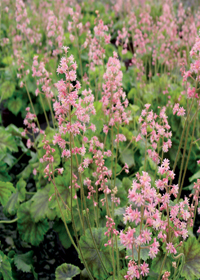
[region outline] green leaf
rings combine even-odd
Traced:
[[[135,164],[134,155],[132,151],[132,150],[129,149],[123,152],[122,153],[120,157],[122,162],[125,164],[126,163],[128,164],[129,168],[133,167]]]
[[[189,178],[189,182],[191,182],[195,180],[200,178],[200,171],[197,172],[192,176]]]
[[[145,261],[150,258],[149,253],[149,249],[147,248],[143,248],[145,249],[141,249],[140,254],[140,258]],[[128,249],[127,251],[127,255],[131,256],[132,254],[132,250]],[[134,254],[134,261],[138,261],[138,254]]]
[[[10,182],[4,182],[0,181],[0,203],[4,206],[8,201],[11,194],[11,193],[15,192],[15,188],[13,186]]]
[[[16,159],[13,155],[12,157],[12,154],[6,153],[5,157],[4,154],[2,156],[4,157],[2,158],[5,163],[7,163],[8,166],[12,166],[14,163]]]
[[[88,228],[85,232],[85,236],[83,235],[81,236],[80,241],[80,245],[83,255],[92,274],[95,278],[100,279],[104,279],[108,276],[103,267],[100,260],[97,252],[95,248],[91,234],[89,229]],[[103,263],[105,266],[108,272],[112,272],[112,263],[110,254],[108,248],[103,245],[107,242],[107,237],[105,236],[106,228],[92,228],[92,234]],[[81,255],[79,255],[80,260],[81,259]]]
[[[14,125],[15,124],[9,124],[11,125],[7,126],[5,130],[14,136],[19,136],[21,139],[21,133],[23,132],[23,128],[20,128]]]
[[[102,110],[102,106],[101,102],[96,102],[98,101],[94,102],[94,106],[96,111],[96,114],[95,115],[91,115],[90,120],[90,122],[94,124],[96,126],[96,130],[95,132],[97,135],[101,133],[103,128],[103,123],[104,125],[103,121]],[[89,134],[89,131],[88,132]]]
[[[53,228],[58,234],[60,240],[64,248],[68,249],[71,245],[71,241],[67,233],[66,229],[62,220],[58,221],[56,221],[53,226]],[[68,224],[69,232],[70,230],[71,235],[73,235],[72,225],[70,224]]]
[[[115,208],[114,211],[114,216],[121,216],[124,217],[122,216],[126,213],[125,209],[126,211],[126,207],[117,207],[119,208]]]
[[[40,190],[37,191],[37,192],[31,199],[32,202],[30,211],[31,215],[31,216],[35,222],[42,220],[47,217],[52,220],[56,217],[55,216],[54,213],[56,212],[49,208],[49,197],[50,185],[49,185],[44,188]]]
[[[20,206],[17,213],[18,219],[17,224],[18,222],[18,229],[21,236],[23,240],[30,243],[35,246],[38,246],[40,242],[44,239],[44,234],[48,231],[49,227],[49,223],[48,223],[47,219],[45,219],[36,223],[35,222],[32,218],[31,215],[30,211],[31,207],[31,201],[29,201],[20,205]]]
[[[128,99],[134,99],[134,97],[137,93],[137,89],[135,88],[131,88],[131,89],[128,94]],[[136,113],[139,108],[137,105],[132,105],[131,108],[135,114],[135,111]]]
[[[122,134],[124,134],[126,138],[126,139],[131,141],[133,138],[133,133],[134,132],[130,131],[131,130],[126,127],[121,127]],[[132,151],[131,152],[132,154]]]
[[[147,280],[153,280],[158,279],[159,273],[157,273],[152,270],[150,270]]]
[[[4,280],[13,280],[12,274],[11,265],[7,256],[5,255],[4,254],[1,250],[0,252],[0,273],[2,273],[3,277]]]
[[[18,150],[14,137],[9,133],[2,127],[0,127],[0,151],[2,152],[6,152],[8,148],[11,152],[18,152]]]
[[[71,217],[70,211],[71,199],[71,189],[69,189],[70,182],[69,181],[70,178],[67,176],[63,175],[55,178],[55,184],[60,195],[60,196],[58,194],[58,201],[60,205],[61,209],[65,216],[66,220],[70,218],[68,217]],[[62,218],[62,216],[56,199],[55,194],[55,190],[53,185],[51,182],[51,189],[49,193],[49,195],[51,198],[50,202],[49,204],[52,209],[56,209],[57,216],[60,218]],[[72,204],[73,207],[76,203],[75,199],[73,199]],[[75,190],[73,188],[72,192],[73,198],[75,194]],[[64,200],[65,206],[63,203]],[[67,206],[67,210],[66,208]]]
[[[21,109],[23,104],[22,100],[18,97],[19,98],[14,99],[16,98],[14,98],[8,101],[8,109],[15,115],[17,115]]]
[[[7,56],[3,58],[2,61],[3,63],[7,65],[11,65],[11,64],[13,60],[14,59],[10,56]]]
[[[133,104],[129,104],[129,106],[131,109],[133,113],[136,113],[140,108],[139,106]],[[129,92],[129,94],[132,92],[133,92],[133,95],[135,93],[135,89],[131,89],[131,91]],[[132,90],[134,90],[132,91]]]
[[[113,56],[113,52],[116,51],[116,47],[114,45],[110,44],[106,44],[105,47],[105,52],[107,57],[109,57]]]
[[[86,210],[83,210],[83,215],[80,215],[79,217],[79,214],[77,206],[74,206],[73,209],[74,221],[76,226],[76,230],[79,231],[81,232],[79,233],[83,233],[83,224],[85,229],[89,228],[88,227],[88,222],[87,215],[88,213],[89,223],[90,221],[90,226],[93,227],[94,225],[95,219],[97,214],[97,212],[95,216],[93,200],[91,199],[87,199],[87,197],[85,197],[85,199],[88,211],[86,215]],[[81,209],[81,203],[79,198],[78,203],[79,201],[79,209]],[[99,217],[99,210],[98,212],[98,219]],[[80,216],[81,216],[81,220],[80,221]]]
[[[154,272],[159,274],[160,272],[160,271],[165,255],[162,251],[159,251],[159,252],[156,257],[155,259],[154,257],[151,268]],[[170,271],[171,265],[171,261],[169,257],[167,257],[164,264],[162,271],[162,273],[166,271]]]
[[[148,157],[147,159],[150,167],[152,170],[156,170],[157,166],[155,162],[150,158]]]
[[[132,182],[129,178],[125,177],[124,177],[122,181],[122,184],[126,191],[129,192],[127,191],[131,188]]]
[[[1,86],[1,90],[0,93],[1,97],[1,101],[9,98],[12,97],[13,93],[15,89],[15,84],[13,82],[9,81],[5,81]]]
[[[30,251],[24,254],[18,254],[20,255],[16,254],[14,257],[14,262],[18,270],[22,270],[24,272],[31,272],[32,268],[33,268],[32,263],[33,265],[33,251]]]
[[[11,177],[8,173],[7,168],[7,164],[2,161],[0,161],[0,181],[7,182],[11,180]]]
[[[16,192],[11,195],[7,203],[4,208],[4,211],[9,214],[12,215],[16,214],[16,212],[21,202],[25,200],[26,188],[26,182],[22,179],[20,179],[17,184],[16,187]]]
[[[183,268],[181,272],[181,276],[188,280],[195,280],[200,278],[200,245],[196,238],[194,237],[189,237],[186,242],[184,242],[182,251],[184,254],[185,258],[185,262],[183,266]]]
[[[28,179],[29,178],[31,173],[32,173],[33,169],[31,164],[28,164],[24,169],[24,170],[17,175],[17,179],[18,178]]]
[[[80,269],[78,267],[71,264],[67,264],[65,263],[56,268],[55,274],[56,278],[56,280],[69,280],[71,279],[75,276],[79,274],[80,274]]]

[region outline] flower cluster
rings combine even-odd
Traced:
[[[106,116],[108,116],[108,123],[103,127],[106,134],[110,128],[117,124],[128,124],[129,122],[128,115],[125,109],[128,105],[128,101],[122,87],[122,74],[120,62],[117,57],[117,53],[114,52],[112,57],[109,58],[106,71],[103,77],[105,81],[103,85],[102,99],[101,99],[103,111]],[[126,141],[126,137],[121,134],[116,138],[116,141]]]
[[[88,34],[83,46],[85,49],[88,45],[89,47],[89,54],[88,52],[89,60],[90,64],[89,65],[90,68],[93,72],[95,70],[95,66],[102,65],[103,65],[103,60],[105,56],[105,50],[104,45],[110,43],[110,38],[111,38],[110,34],[105,33],[108,32],[108,26],[106,25],[104,25],[103,21],[100,19],[98,22],[98,26],[97,24],[94,28],[94,37],[92,37],[92,35],[90,31],[88,31]]]
[[[169,185],[170,180],[173,180],[175,175],[170,169],[169,164],[169,160],[164,159],[157,172],[164,178],[155,181],[155,187],[151,185],[151,179],[147,172],[142,171],[142,175],[136,174],[137,180],[134,180],[128,196],[131,205],[127,207],[124,216],[124,220],[125,224],[129,223],[133,224],[134,222],[136,228],[129,226],[127,230],[120,232],[120,239],[122,244],[132,253],[130,262],[126,278],[127,279],[139,278],[140,274],[144,275],[141,265],[139,265],[134,261],[134,252],[138,253],[143,248],[148,248],[150,258],[155,258],[159,251],[160,241],[164,244],[166,244],[166,251],[170,254],[176,254],[177,252],[176,248],[182,245],[182,242],[175,247],[174,241],[176,237],[181,237],[185,240],[188,235],[187,227],[193,225],[192,217],[193,210],[190,206],[187,198],[173,205],[172,203],[172,197],[176,197],[178,192],[178,185]],[[140,231],[136,235],[136,229],[139,224],[140,226]],[[148,265],[144,263],[144,265],[147,269]],[[155,232],[156,237],[153,237]]]
[[[61,47],[63,46],[64,34],[63,24],[63,20],[57,18],[53,11],[50,10],[48,13],[47,18],[47,24],[46,28],[48,41],[48,45],[52,48],[54,44],[55,45],[58,47],[56,49],[55,46],[54,46],[53,55],[55,56],[61,53],[62,53]]]
[[[34,148],[34,142],[30,139],[33,138],[33,135],[39,133],[43,133],[43,131],[40,131],[38,127],[37,127],[35,122],[36,118],[36,115],[31,113],[29,107],[26,108],[27,113],[25,118],[24,120],[24,124],[26,127],[22,133],[21,134],[24,138],[27,135],[31,136],[28,139],[26,144],[29,149],[33,146]]]
[[[75,12],[72,8],[68,8],[68,12],[70,16],[70,21],[68,21],[68,30],[70,34],[70,39],[72,43],[75,39],[75,37],[79,36],[83,33],[84,29],[84,27],[81,21],[82,17],[83,17],[81,13],[81,9],[80,5],[76,4],[76,7]]]
[[[51,88],[51,80],[50,75],[51,77],[52,73],[49,73],[45,68],[45,63],[43,62],[38,63],[38,56],[34,56],[33,59],[32,72],[32,76],[37,78],[37,86],[38,86],[35,92],[36,96],[40,93],[44,93],[47,98],[53,98],[54,96],[54,94]],[[40,92],[39,85],[41,85],[41,90]]]
[[[74,61],[73,55],[66,57],[62,57],[60,65],[58,66],[57,73],[65,75],[65,81],[62,79],[55,84],[58,91],[58,101],[54,102],[53,107],[54,105],[55,116],[58,121],[59,127],[59,134],[54,135],[54,145],[57,144],[63,149],[62,156],[65,157],[70,157],[70,151],[65,149],[67,143],[62,137],[62,135],[70,134],[74,136],[79,135],[83,132],[83,134],[86,130],[86,125],[90,120],[90,114],[95,114],[95,110],[93,104],[94,98],[90,90],[84,90],[82,93],[83,98],[78,98],[78,92],[81,87],[80,83],[76,79],[76,71],[77,65]],[[85,155],[85,150],[84,146],[80,147],[73,147],[72,153],[76,154]],[[95,126],[91,124],[87,129],[95,130]],[[67,55],[68,48],[64,46],[64,50]],[[76,120],[72,120],[72,116],[76,116]],[[76,81],[75,86],[71,83]],[[73,113],[71,108],[75,108]]]
[[[113,246],[112,244],[114,240],[113,239],[114,234],[116,237],[119,233],[115,228],[115,224],[114,220],[110,217],[106,216],[107,222],[106,221],[107,232],[106,230],[105,235],[109,237],[109,236],[111,237],[105,245],[106,246]]]
[[[122,54],[126,54],[127,53],[128,43],[129,37],[130,35],[124,26],[122,29],[122,33],[119,29],[118,31],[118,35],[116,41],[116,46],[122,46],[123,50],[122,48]]]
[[[172,134],[170,130],[170,126],[168,123],[167,116],[165,112],[166,111],[166,107],[164,107],[160,110],[160,114],[158,115],[151,110],[150,112],[149,109],[151,105],[150,104],[146,104],[144,110],[142,110],[141,115],[139,119],[139,123],[141,124],[141,133],[137,136],[136,141],[137,142],[141,140],[143,135],[146,139],[149,138],[151,145],[151,149],[147,150],[149,156],[158,165],[160,161],[159,157],[159,153],[155,151],[158,150],[158,144],[160,140],[161,142],[161,146],[164,153],[168,152],[169,148],[171,148],[172,144],[171,140]]]

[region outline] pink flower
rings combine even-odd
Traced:
[[[141,139],[142,141],[142,138],[140,134],[138,134],[138,136],[136,138],[136,142],[140,141]]]
[[[104,125],[103,130],[104,133],[107,134],[109,130],[108,126],[106,125]]]
[[[156,241],[156,238],[154,238],[154,241],[151,247],[150,248],[149,255],[152,259],[156,257],[156,256],[159,251],[158,246],[159,248],[159,242]]]
[[[140,277],[139,268],[137,264],[133,261],[129,261],[127,274],[128,275],[124,276],[125,279],[130,280],[134,279],[136,277],[138,280]]]
[[[149,265],[147,263],[143,262],[144,263],[140,265],[141,273],[139,273],[143,276],[147,276],[149,272],[149,266],[148,268]]]
[[[151,238],[152,232],[151,234],[150,230],[146,229],[142,231],[142,236],[144,240],[144,242],[149,244],[150,240],[151,242]]]
[[[124,234],[122,230],[120,233],[120,238],[121,242],[127,249],[131,249],[134,241],[134,237],[135,229],[128,228],[128,231],[125,233]]]
[[[180,107],[178,111],[177,116],[184,116],[185,114],[185,109],[182,107]]]
[[[116,137],[115,142],[117,142],[122,141],[120,142],[125,141],[126,141],[126,137],[122,134],[117,134]]]
[[[93,124],[90,125],[92,126],[88,127],[94,132],[96,131],[96,126]]]
[[[31,140],[29,139],[28,139],[26,144],[29,149],[31,148],[32,144]]]
[[[37,173],[37,171],[34,167],[33,174],[36,175]]]
[[[176,254],[177,252],[172,243],[170,242],[168,243],[167,244],[166,248],[169,253]]]
[[[129,168],[127,164],[126,162],[124,168],[126,173],[128,174],[129,172]]]
[[[65,157],[69,158],[70,156],[70,150],[63,150],[61,157]]]
[[[58,169],[58,174],[63,174],[64,168],[58,168],[57,171]]]

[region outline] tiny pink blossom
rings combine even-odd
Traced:
[[[37,173],[37,171],[34,167],[33,174],[36,175]]]

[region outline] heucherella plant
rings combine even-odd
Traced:
[[[0,96],[2,112],[0,132],[0,200],[3,218],[0,222],[1,241],[0,260],[0,279],[13,280],[22,278],[47,279],[55,276],[56,280],[72,279],[115,280],[130,279],[151,280],[200,280],[200,229],[198,220],[200,213],[200,175],[199,116],[200,39],[197,35],[200,27],[200,11],[187,9],[181,4],[163,0],[158,2],[142,0],[90,1],[65,0],[43,1],[2,0],[0,4]],[[23,129],[8,123],[9,119],[16,124],[21,121]],[[11,112],[17,117],[7,117]]]
[[[114,218],[114,205],[120,204],[120,200],[117,196],[116,175],[116,164],[111,166],[111,171],[106,167],[104,157],[113,157],[115,142],[117,152],[119,143],[126,140],[125,136],[119,133],[119,124],[129,123],[125,109],[128,105],[121,87],[122,72],[120,70],[120,65],[116,54],[108,60],[107,70],[104,76],[105,82],[102,95],[102,110],[106,118],[103,130],[105,137],[102,144],[95,135],[89,140],[86,135],[88,130],[95,132],[96,126],[90,122],[90,113],[95,115],[94,98],[90,90],[82,90],[82,99],[78,94],[81,85],[76,79],[76,64],[72,55],[67,57],[68,48],[64,47],[65,56],[61,60],[57,70],[58,74],[64,74],[65,79],[55,83],[58,91],[58,100],[54,104],[55,115],[58,122],[59,133],[54,136],[53,145],[58,144],[62,151],[62,157],[70,162],[70,180],[69,185],[71,201],[67,206],[63,200],[57,186],[55,173],[62,175],[65,169],[53,167],[55,149],[50,147],[49,141],[44,140],[46,153],[42,160],[48,162],[45,171],[45,175],[54,185],[55,195],[67,233],[70,234],[68,226],[65,220],[65,216],[60,204],[64,204],[66,210],[70,213],[77,244],[74,243],[72,236],[70,238],[78,252],[90,278],[96,275],[98,269],[104,269],[100,277],[107,277],[112,267],[114,280],[119,273],[121,267],[119,257],[118,236],[123,246],[120,250],[126,248],[128,263],[128,270],[125,276],[126,279],[141,279],[149,274],[155,266],[154,260],[161,258],[162,262],[156,275],[157,279],[169,279],[172,271],[165,271],[167,263],[173,259],[181,263],[181,267],[177,267],[174,261],[173,279],[177,279],[184,264],[183,242],[188,236],[188,229],[193,226],[194,206],[189,204],[187,197],[182,201],[176,200],[178,193],[178,185],[171,184],[175,176],[174,172],[170,170],[169,159],[163,159],[164,155],[171,147],[171,133],[165,112],[166,108],[162,108],[159,115],[154,114],[152,110],[149,112],[150,104],[146,104],[139,120],[141,124],[141,132],[136,139],[137,142],[146,136],[144,170],[146,169],[147,153],[158,166],[157,171],[160,179],[153,181],[146,171],[142,171],[141,176],[138,172],[132,186],[127,193],[130,204],[125,210],[124,219],[125,231],[118,232]],[[97,232],[91,227],[90,215],[85,196],[87,190],[87,199],[92,200],[94,210],[95,224],[100,234],[99,221],[99,210],[105,206],[106,210],[106,224],[107,230],[103,232],[109,239],[104,245],[106,254],[110,252],[112,260],[110,266],[104,263],[104,259],[100,253],[96,236]],[[100,265],[96,272],[90,264],[89,257],[84,255],[83,242],[88,242],[87,237],[90,233],[92,240],[92,245],[96,252]],[[86,236],[79,240],[78,235],[79,229],[76,228],[74,206],[73,200],[77,201],[77,208],[83,232]],[[83,176],[85,172],[95,162],[94,171],[92,175],[96,180],[93,188],[91,178]],[[106,138],[111,133],[112,149],[106,151]],[[148,146],[147,139],[149,138],[153,150],[147,150]],[[102,206],[99,205],[99,192],[105,195],[100,199]],[[115,267],[115,255],[117,259],[117,271]],[[178,106],[175,110],[183,114]],[[81,202],[78,203],[79,189]],[[127,163],[124,168],[128,174]],[[84,157],[89,152],[92,156]],[[110,180],[111,188],[107,185]],[[78,136],[80,141],[75,141]],[[143,260],[144,251],[146,255]],[[75,86],[71,83],[75,81]]]

